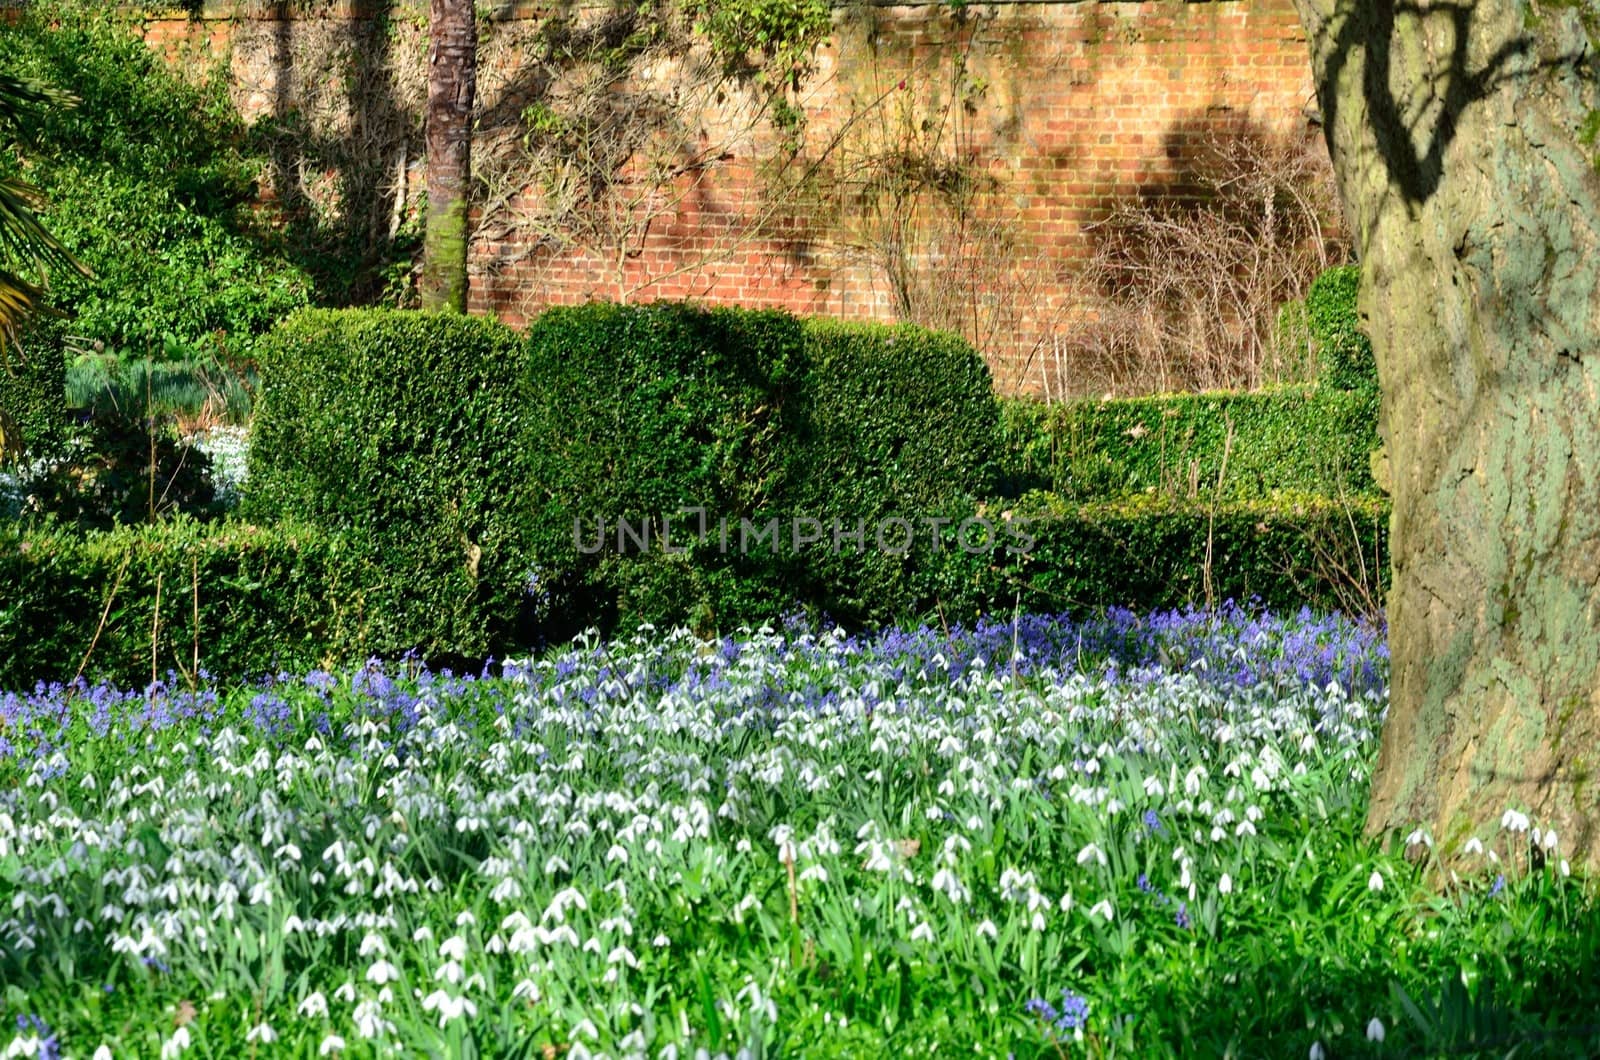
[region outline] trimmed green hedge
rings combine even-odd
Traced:
[[[1376,393],[1369,391],[1346,392],[1313,386],[1296,386],[1255,393],[1226,392],[1078,402],[1049,406],[1034,401],[1010,400],[1002,405],[1002,443],[1006,456],[1004,477],[1008,495],[1016,496],[1031,489],[1047,489],[1075,499],[1113,498],[1153,491],[1164,495],[1209,497],[1216,492],[1225,447],[1228,461],[1220,493],[1231,498],[1264,497],[1281,490],[1332,495],[1374,492],[1368,454],[1378,446]],[[1235,436],[1231,447],[1225,446],[1230,424]]]
[[[1324,386],[1335,389],[1355,391],[1377,391],[1378,381],[1374,352],[1369,339],[1361,330],[1357,304],[1360,276],[1359,265],[1345,265],[1327,269],[1314,281],[1306,297],[1306,313],[1312,338],[1320,361],[1320,379]]]
[[[642,306],[593,305],[548,311],[529,329],[531,425],[528,447],[537,526],[535,563],[541,594],[548,594],[546,627],[559,634],[587,624],[685,621],[710,629],[773,618],[787,610],[806,606],[848,621],[882,620],[937,603],[941,574],[917,555],[888,557],[849,545],[834,555],[832,533],[894,513],[912,517],[970,510],[993,480],[996,413],[988,373],[980,357],[958,338],[919,329],[797,319],[787,314],[659,303]],[[657,543],[646,551],[617,529],[650,524]],[[669,543],[684,552],[669,554],[658,545],[662,520],[670,522]],[[824,540],[796,547],[795,541],[820,532]]]
[[[826,523],[830,537],[835,524],[847,532],[860,521],[868,537],[864,547],[820,548],[806,566],[815,587],[809,596],[833,618],[850,623],[882,622],[932,609],[963,609],[971,598],[972,589],[954,578],[948,556],[933,550],[932,520],[947,519],[959,524],[994,492],[998,468],[998,409],[986,363],[962,338],[909,325],[887,326],[814,319],[806,322],[810,359],[804,427],[797,458],[807,470],[795,509]],[[877,549],[876,529],[894,517],[910,520],[918,530],[917,545],[903,556]]]
[[[993,603],[997,608],[1019,604],[1023,610],[1054,611],[1085,606],[1173,607],[1205,601],[1208,541],[1213,601],[1258,599],[1272,608],[1297,608],[1304,605],[1358,612],[1381,608],[1389,577],[1389,501],[1369,496],[1343,501],[1312,495],[1284,495],[1211,504],[1151,495],[1114,502],[1074,503],[1054,495],[1034,494],[1021,500],[1010,513],[1035,540],[1024,556],[999,557],[989,574],[999,592]]]
[[[197,645],[199,666],[222,679],[305,668],[337,657],[357,658],[360,629],[341,612],[342,588],[334,545],[312,528],[287,523],[269,528],[235,523],[205,525],[184,519],[86,534],[61,528],[0,524],[0,581],[7,589],[0,601],[0,689],[22,689],[38,681],[69,680],[87,657],[83,673],[90,679],[109,678],[124,686],[141,687],[151,679],[153,636],[156,673],[193,672]]]
[[[20,438],[6,438],[0,448],[0,461],[22,453],[41,455],[57,450],[64,441],[67,424],[65,385],[66,366],[59,325],[34,326],[23,340],[21,352],[14,347],[6,350],[4,367],[0,367],[0,431],[19,431]]]
[[[342,542],[343,562],[358,574],[342,603],[357,612],[370,651],[481,654],[504,639],[518,616],[526,581],[523,345],[515,333],[490,321],[462,316],[379,310],[316,310],[297,313],[268,336],[260,350],[261,387],[253,430],[249,479],[241,513],[260,520],[291,518],[311,523]]]

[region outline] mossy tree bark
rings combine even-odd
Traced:
[[[1360,311],[1378,357],[1385,434],[1393,477],[1393,585],[1388,604],[1392,666],[1391,700],[1372,792],[1368,832],[1427,827],[1450,865],[1469,835],[1491,838],[1508,807],[1527,812],[1558,833],[1558,854],[1600,870],[1596,766],[1600,751],[1600,182],[1582,129],[1599,104],[1600,67],[1575,0],[1528,3],[1421,0],[1294,0],[1305,24],[1333,164],[1361,257]]]
[[[476,81],[476,29],[474,0],[430,0],[430,34],[428,92],[425,133],[428,174],[428,203],[424,241],[420,297],[425,309],[466,311],[468,287],[469,199],[471,172],[471,142]]]

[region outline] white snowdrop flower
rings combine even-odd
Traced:
[[[1561,859],[1559,863],[1559,872],[1562,877],[1570,877],[1570,866],[1567,859]]]
[[[1070,912],[1074,905],[1074,900],[1070,890],[1064,893],[1058,903],[1058,907],[1062,913]]]
[[[1375,869],[1369,878],[1368,882],[1369,890],[1373,892],[1381,892],[1384,887],[1384,880],[1380,872]]]
[[[1419,828],[1408,834],[1406,841],[1407,846],[1423,845],[1429,848],[1433,847],[1433,840],[1430,834],[1423,829]]]
[[[1326,1060],[1326,1056],[1325,1051],[1320,1041],[1315,1041],[1310,1048],[1308,1056],[1308,1060]]]
[[[291,860],[297,863],[302,860],[302,852],[294,843],[285,843],[276,849],[273,856],[275,860],[282,860],[286,859]]]
[[[248,900],[250,905],[270,905],[273,900],[272,890],[269,883],[264,880],[253,885]]]
[[[1503,829],[1516,832],[1527,832],[1531,823],[1528,816],[1513,809],[1509,809],[1502,815],[1501,824]]]
[[[187,1026],[180,1026],[174,1032],[171,1038],[162,1044],[161,1055],[164,1060],[172,1060],[190,1047],[191,1043],[191,1036]]]
[[[934,933],[931,927],[926,921],[921,921],[911,930],[910,937],[912,941],[934,942],[935,937]]]
[[[1248,820],[1242,820],[1235,826],[1235,835],[1239,837],[1249,836],[1253,836],[1257,834],[1257,830],[1252,822]]]
[[[1218,888],[1220,894],[1227,895],[1233,892],[1233,881],[1231,877],[1228,873],[1224,873],[1219,880]]]
[[[375,953],[380,954],[385,953],[387,949],[385,941],[379,935],[370,932],[365,934],[358,950],[358,956],[365,958]]]
[[[623,963],[636,970],[639,966],[636,956],[625,946],[620,945],[611,950],[606,959],[608,964]]]
[[[348,1005],[355,1000],[355,988],[353,982],[347,981],[335,990],[333,994],[334,999]]]
[[[1077,855],[1076,861],[1080,865],[1086,865],[1092,860],[1104,867],[1107,863],[1106,856],[1097,845],[1092,842],[1082,848]]]
[[[828,882],[829,874],[824,866],[820,864],[812,864],[798,874],[798,880],[805,882]]]
[[[628,852],[624,847],[619,844],[612,844],[605,855],[605,859],[607,863],[619,862],[625,865],[629,863],[630,857]]]
[[[369,998],[357,1005],[352,1015],[358,1034],[365,1039],[373,1039],[385,1032],[391,1032],[395,1029],[393,1024],[383,1019],[381,1004]]]
[[[652,945],[658,948],[664,948],[670,945],[670,939],[663,934],[658,934],[652,941]]]
[[[330,1033],[322,1041],[319,1046],[318,1055],[323,1057],[331,1056],[344,1051],[346,1047],[345,1039],[337,1034]]]
[[[1557,845],[1557,834],[1553,829],[1545,832],[1542,841],[1543,848],[1547,851],[1553,850]]]
[[[569,1036],[574,1042],[581,1036],[592,1040],[599,1038],[599,1031],[595,1024],[588,1018],[584,1018],[572,1027]]]
[[[558,855],[551,855],[544,864],[544,873],[547,875],[552,875],[558,872],[565,874],[570,874],[570,868],[567,862]]]
[[[91,1060],[114,1060],[113,1054],[107,1045],[101,1044],[96,1050],[92,1056]]]
[[[1369,1021],[1366,1027],[1366,1036],[1368,1040],[1375,1042],[1382,1043],[1386,1036],[1386,1031],[1384,1025],[1379,1018],[1375,1017]]]
[[[328,1008],[326,999],[320,991],[315,991],[300,1002],[297,1010],[303,1018],[313,1019],[327,1016]]]
[[[1467,841],[1463,849],[1466,854],[1482,854],[1484,850],[1484,846],[1479,838],[1475,836]]]
[[[753,846],[747,837],[742,837],[736,843],[735,847],[736,853],[747,854],[753,852]]]
[[[1214,826],[1210,833],[1210,838],[1212,842],[1222,842],[1226,837],[1226,831],[1220,826]]]
[[[975,928],[975,933],[980,936],[993,940],[997,938],[997,929],[995,924],[990,920],[986,918]]]
[[[465,939],[459,935],[453,935],[438,946],[440,956],[459,961],[465,958],[467,946]]]
[[[386,959],[379,959],[370,966],[365,977],[368,981],[378,986],[382,986],[390,982],[396,982],[401,978],[399,969]]]
[[[475,914],[470,910],[463,910],[456,915],[454,922],[457,927],[475,926],[477,922]]]
[[[1041,933],[1045,931],[1047,927],[1047,921],[1042,911],[1034,911],[1030,921],[1030,929],[1036,933]]]
[[[255,1025],[246,1035],[247,1042],[269,1044],[277,1039],[278,1035],[270,1025],[263,1021]]]
[[[423,999],[422,1004],[424,1011],[436,1011],[439,1015],[439,1027],[444,1027],[447,1023],[464,1015],[475,1016],[477,1012],[476,1005],[469,999],[452,997],[441,989],[434,992]]]
[[[291,914],[284,922],[283,929],[285,933],[291,935],[305,931],[305,924],[297,915]]]
[[[513,998],[525,999],[531,1003],[536,1003],[541,999],[541,994],[536,984],[528,979],[522,979],[514,987],[512,993]]]
[[[1114,910],[1108,899],[1103,899],[1090,908],[1089,915],[1093,916],[1097,916],[1109,922],[1114,918]]]
[[[415,929],[412,935],[413,942],[419,943],[425,941],[430,940],[434,937],[434,933],[430,926],[426,925],[422,925]]]
[[[441,980],[453,984],[460,983],[464,974],[461,964],[454,960],[448,960],[435,971],[434,980]]]
[[[523,892],[521,887],[515,878],[507,876],[501,880],[491,892],[490,897],[492,901],[501,904],[520,898]]]

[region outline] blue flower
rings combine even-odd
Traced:
[[[1089,1008],[1088,1000],[1063,987],[1063,999],[1059,1017],[1053,1021],[1056,1028],[1061,1031],[1067,1031],[1077,1029],[1086,1025]]]
[[[1047,1022],[1053,1022],[1058,1018],[1058,1014],[1054,1006],[1042,998],[1036,997],[1026,1002],[1024,1006],[1025,1011],[1042,1019]]]

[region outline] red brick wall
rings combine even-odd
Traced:
[[[971,4],[959,20],[942,4],[841,7],[813,78],[802,90],[809,145],[825,144],[845,127],[856,156],[911,139],[925,153],[985,177],[960,224],[937,204],[921,206],[922,227],[901,263],[935,289],[913,313],[932,308],[980,342],[1005,389],[1034,389],[1042,366],[1038,352],[1072,318],[1072,269],[1089,248],[1088,227],[1123,197],[1182,192],[1185,168],[1206,137],[1249,125],[1272,135],[1302,131],[1314,102],[1305,38],[1289,0],[1104,2]],[[472,307],[518,324],[548,305],[604,299],[692,298],[854,318],[893,320],[898,309],[884,260],[883,228],[825,205],[790,202],[759,224],[768,187],[757,174],[774,150],[770,130],[738,139],[726,159],[682,179],[656,199],[656,217],[625,254],[581,240],[537,241],[489,224],[473,248]],[[213,2],[202,20],[149,18],[146,39],[183,63],[233,47],[236,99],[247,114],[267,106],[262,69],[236,45],[247,36],[283,33],[271,20],[294,10],[259,0],[241,11]],[[498,53],[480,79],[480,101],[486,108],[515,77],[517,48]],[[490,35],[537,24],[537,6],[508,4]],[[396,54],[421,48],[415,18],[400,27],[413,36]],[[962,231],[931,247],[926,232]],[[920,122],[932,116],[944,134],[921,131]],[[707,113],[707,127],[730,122],[729,115]],[[362,18],[360,2],[335,13]],[[797,164],[815,161],[822,153],[815,146]]]

